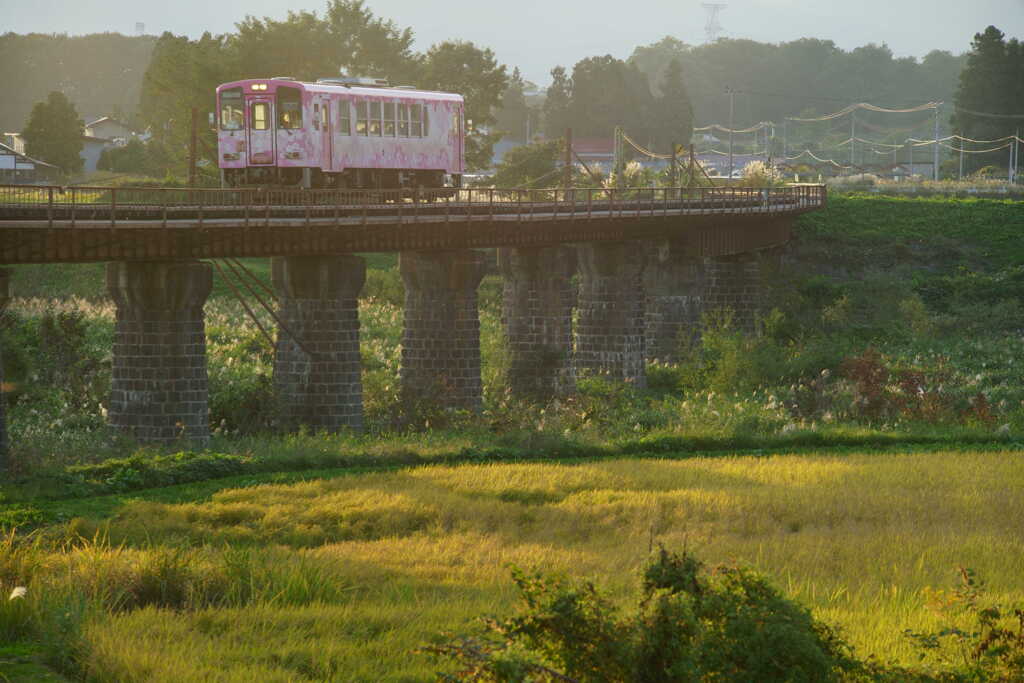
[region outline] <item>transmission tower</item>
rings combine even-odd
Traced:
[[[708,19],[705,28],[707,42],[714,42],[723,30],[722,26],[718,21],[718,16],[720,11],[727,7],[727,3],[721,2],[706,2],[701,4],[708,14]]]

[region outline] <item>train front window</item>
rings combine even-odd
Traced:
[[[265,102],[256,102],[252,104],[251,113],[251,129],[260,131],[268,129],[268,123],[269,105]]]
[[[277,95],[279,127],[283,129],[298,129],[302,128],[302,117],[301,90],[297,88],[286,86],[278,86],[277,91]]]
[[[242,129],[244,120],[244,112],[242,100],[242,87],[223,90],[220,94],[220,126],[221,130],[238,130]]]

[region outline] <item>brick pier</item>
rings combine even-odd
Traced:
[[[699,335],[706,277],[706,268],[703,259],[698,258],[682,244],[671,242],[650,242],[645,244],[647,263],[644,274],[646,300],[645,323],[648,360],[678,361],[681,345],[693,342]]]
[[[202,308],[212,288],[212,266],[197,262],[114,262],[107,265],[106,275],[108,292],[117,306],[108,420],[114,427],[142,442],[169,443],[180,439],[203,447],[209,440],[208,393],[204,313]]]
[[[365,282],[365,260],[352,256],[327,256],[323,257],[280,257],[272,259],[272,280],[280,301],[279,318],[274,365],[274,386],[281,425],[289,429],[303,424],[313,429],[333,432],[345,427],[360,431],[363,426],[363,406],[360,351],[360,327],[357,298]]]
[[[645,326],[643,273],[645,264],[645,253],[640,243],[632,242],[615,243],[593,243],[578,245],[577,250],[580,279],[577,326],[575,336],[575,363],[578,373],[589,372],[631,382],[638,387],[646,387],[645,360]]]
[[[504,281],[502,321],[509,349],[510,361],[507,379],[511,391],[518,395],[542,398],[572,392],[576,386],[572,361],[572,311],[575,299],[571,280],[575,265],[573,252],[563,247],[544,248],[504,248],[498,250],[498,262]]]
[[[400,374],[404,399],[415,402],[427,402],[447,408],[479,409],[482,404],[482,388],[480,370],[480,338],[477,290],[486,270],[484,255],[471,249],[427,252],[405,251],[400,253],[399,264],[405,288],[405,303]]]
[[[767,255],[755,253],[744,253],[739,255],[710,258],[706,260],[706,283],[704,297],[704,310],[708,312],[729,311],[732,315],[732,328],[750,334],[754,332],[756,320],[765,296],[763,272]]]

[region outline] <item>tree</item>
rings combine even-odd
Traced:
[[[541,187],[550,186],[558,180],[555,174],[559,167],[558,163],[564,153],[564,140],[552,140],[523,145],[509,149],[505,154],[491,181],[494,186],[501,188],[530,187],[535,183]]]
[[[688,145],[693,133],[693,108],[683,78],[682,68],[679,60],[673,58],[668,67],[660,86],[661,95],[655,99],[654,116],[654,139],[656,147],[660,150],[668,150],[673,143]]]
[[[960,135],[970,138],[991,140],[1014,134],[1024,119],[1011,116],[1024,112],[1024,46],[1016,39],[1006,41],[1003,33],[992,25],[983,32],[975,35],[966,64],[960,74],[959,87],[954,97],[956,111],[952,118],[953,127]],[[972,170],[988,165],[1002,166],[1008,162],[1002,151],[989,154],[968,154],[967,169]],[[974,111],[998,116],[980,116]]]
[[[487,168],[491,165],[493,145],[502,135],[489,129],[496,121],[495,114],[509,81],[505,66],[498,64],[491,49],[482,49],[468,41],[447,41],[431,47],[424,57],[420,80],[423,87],[462,94],[465,99],[465,115],[466,137],[465,152],[467,167],[471,170]]]
[[[514,69],[507,88],[502,96],[501,107],[496,116],[496,125],[505,136],[517,141],[528,142],[527,137],[528,120],[531,112],[525,97],[525,83],[518,68]]]
[[[83,132],[84,124],[73,104],[63,93],[55,91],[49,94],[45,102],[36,103],[29,116],[28,122],[22,134],[26,142],[26,153],[30,156],[38,158],[57,166],[65,173],[69,174],[80,170],[84,163],[80,156],[83,146]]]
[[[571,84],[563,66],[557,66],[551,71],[552,81],[546,92],[546,98],[543,105],[544,130],[547,137],[552,138],[562,137],[570,124],[569,111],[569,106],[571,95]]]
[[[649,136],[649,113],[653,102],[646,76],[637,68],[609,55],[583,59],[574,66],[571,84],[571,95],[568,110],[570,122],[575,134],[581,137],[593,137],[610,138],[616,126],[624,126],[629,135],[635,139],[646,142]]]

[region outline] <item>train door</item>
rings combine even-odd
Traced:
[[[322,160],[323,168],[326,172],[333,169],[333,128],[332,124],[330,100],[326,97],[321,100],[320,115],[320,125],[322,140]]]
[[[275,128],[273,110],[273,100],[268,97],[256,97],[248,99],[248,117],[249,121],[248,132],[249,164],[254,165],[273,165],[275,161]]]
[[[456,109],[454,120],[455,134],[456,138],[455,145],[456,156],[459,174],[463,171],[464,161],[464,117],[463,106],[459,105]]]

